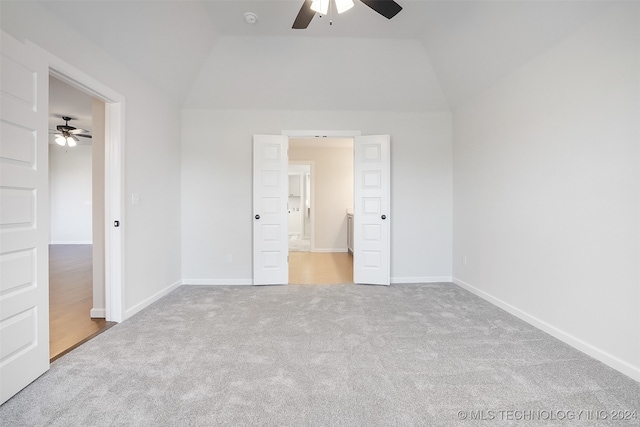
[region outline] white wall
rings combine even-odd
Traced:
[[[305,37],[296,32],[293,36],[262,36],[258,37],[236,36],[220,36],[204,64],[184,104],[188,109],[209,108],[222,109],[356,111],[437,111],[448,110],[449,106],[430,61],[420,41],[407,38]]]
[[[353,146],[349,147],[331,146],[331,141],[321,140],[318,145],[312,147],[296,145],[296,140],[291,139],[289,149],[289,161],[312,161],[314,165],[312,181],[314,208],[314,240],[312,250],[322,252],[347,252],[347,236],[346,209],[353,209]],[[328,146],[322,147],[322,142],[326,142]]]
[[[629,3],[609,12],[535,59],[471,102],[454,111],[454,273],[455,281],[636,379],[640,379],[640,166],[640,14],[637,4]]]
[[[49,146],[50,211],[51,227],[50,243],[55,244],[92,244],[92,147],[88,145],[79,145],[75,147],[63,147],[56,144]]]
[[[1,28],[20,40],[29,39],[44,49],[125,97],[124,186],[124,215],[121,229],[124,234],[125,251],[123,295],[123,311],[125,319],[179,284],[181,279],[180,246],[180,106],[158,87],[152,86],[144,76],[139,76],[110,56],[101,48],[75,32],[69,24],[58,19],[34,2],[1,2]],[[133,206],[129,203],[133,192],[140,194],[140,204]]]
[[[252,283],[252,137],[253,133],[278,134],[283,130],[300,129],[361,130],[363,134],[391,134],[391,276],[394,281],[450,280],[451,276],[451,211],[452,207],[451,146],[451,117],[449,113],[412,113],[333,111],[228,110],[184,109],[183,113],[182,150],[182,224],[183,276],[186,283]],[[226,263],[226,254],[233,254],[233,263]]]

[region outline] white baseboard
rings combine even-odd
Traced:
[[[461,280],[454,277],[453,283],[467,290],[493,304],[503,309],[513,315],[560,340],[586,354],[613,368],[637,381],[640,381],[640,366],[634,366],[570,334],[504,301]]]
[[[182,279],[182,285],[253,285],[253,279]],[[406,284],[431,283],[452,282],[452,276],[425,276],[423,277],[392,277],[390,280],[392,284]],[[336,250],[326,251],[329,252],[336,252]]]
[[[311,252],[317,252],[324,253],[337,252],[339,253],[344,252],[348,252],[348,248],[344,247],[345,248],[316,248],[311,250]]]
[[[84,245],[90,245],[94,243],[91,241],[52,241],[48,244],[53,245],[69,245],[73,244]]]
[[[104,308],[92,308],[90,311],[90,317],[93,318],[106,318],[106,309]]]
[[[452,276],[425,276],[423,277],[391,277],[390,281],[392,285],[393,284],[412,284],[425,283],[429,283],[452,282]]]
[[[182,281],[179,280],[158,292],[150,297],[128,309],[124,312],[123,321],[130,317],[157,301],[168,294],[182,285]]]
[[[185,285],[253,285],[253,279],[183,279],[182,282]]]

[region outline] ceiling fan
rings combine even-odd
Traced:
[[[60,117],[65,121],[65,125],[57,125],[56,127],[57,131],[50,130],[52,134],[56,135],[55,142],[59,145],[72,147],[76,146],[79,141],[78,137],[91,138],[93,137],[86,130],[77,128],[69,125],[68,122],[74,118],[66,116]]]
[[[331,0],[305,0],[292,26],[293,29],[306,29],[317,12],[323,15],[327,14]],[[399,4],[392,0],[359,0],[363,3],[381,15],[389,19],[393,18],[397,14],[403,9]],[[353,7],[353,0],[335,0],[336,11],[340,13]]]

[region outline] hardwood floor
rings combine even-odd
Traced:
[[[353,283],[353,256],[349,253],[289,252],[289,284],[338,284]]]
[[[50,351],[50,360],[54,360],[96,335],[111,327],[115,322],[107,322],[103,319],[90,319],[90,312],[93,303],[92,252],[92,245],[49,245],[49,269]]]

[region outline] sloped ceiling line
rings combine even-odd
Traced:
[[[269,108],[357,110],[440,111],[456,107],[551,47],[616,2],[518,1],[401,1],[404,10],[391,20],[380,17],[358,1],[354,8],[334,19],[332,27],[318,18],[305,30],[292,30],[291,26],[301,2],[280,0],[116,1],[42,1],[38,2],[62,22],[86,37],[187,108]],[[248,10],[258,15],[257,23],[249,26],[242,17]]]

